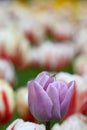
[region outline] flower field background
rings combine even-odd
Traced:
[[[0,130],[5,130],[12,122],[18,118],[20,118],[26,121],[30,121],[38,122],[30,113],[29,109],[29,105],[32,106],[28,101],[29,97],[27,95],[28,90],[29,86],[26,84],[29,80],[34,80],[39,73],[43,71],[47,71],[51,73],[51,78],[55,76],[55,80],[63,81],[63,82],[68,84],[72,81],[75,81],[75,85],[72,85],[75,87],[70,104],[68,112],[62,120],[62,123],[57,121],[57,127],[50,130],[57,130],[59,126],[61,130],[77,130],[84,130],[87,129],[87,69],[87,2],[78,1],[72,0],[66,0],[62,1],[60,0],[56,1],[51,0],[50,5],[48,0],[48,2],[44,2],[38,3],[41,1],[34,3],[31,2],[31,6],[29,5],[28,0],[25,3],[23,0],[19,0],[22,2],[21,4],[17,1],[4,3],[0,1]],[[61,93],[59,89],[58,101],[60,99],[59,103],[61,108],[62,101],[60,95]],[[42,84],[39,86],[44,86],[44,82],[42,80],[48,78],[41,78]],[[47,83],[44,89],[46,91],[48,87],[48,82]],[[81,115],[70,116],[79,112]],[[51,121],[51,126],[56,123],[55,121]],[[52,95],[50,90],[48,95]],[[75,119],[77,123],[73,122],[73,119]],[[65,118],[70,117],[69,121]],[[63,98],[65,95],[65,90],[63,94]],[[55,113],[53,109],[51,114]],[[55,102],[55,106],[59,106]],[[58,122],[62,124],[58,126]],[[33,110],[33,116],[35,113]],[[70,121],[72,123],[66,123]],[[31,82],[30,86],[32,85],[32,81]],[[33,105],[36,103],[35,101]],[[33,95],[32,93],[29,94]],[[26,122],[23,123],[26,124]]]

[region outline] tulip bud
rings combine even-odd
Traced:
[[[70,40],[72,36],[73,26],[72,27],[73,24],[69,21],[63,20],[59,20],[59,22],[55,22],[53,30],[53,35],[55,40],[58,41],[62,42]]]
[[[1,35],[0,40],[0,56],[6,58],[6,59],[10,59],[17,67],[19,67],[23,68],[28,65],[28,63],[29,57],[27,56],[29,52],[29,43],[26,39],[22,33],[23,32],[17,31],[14,27],[10,27],[8,28],[4,28],[1,30],[0,31],[0,37]]]
[[[73,68],[74,72],[81,75],[86,74],[87,74],[87,56],[84,54],[80,54],[80,55],[76,57],[74,61]]]
[[[9,61],[5,59],[0,59],[0,78],[4,79],[10,83],[10,84],[15,85],[16,84],[15,71],[13,64]]]
[[[53,75],[47,72],[42,72],[33,80],[28,82],[28,101],[30,110],[35,118],[39,120],[49,121],[50,120],[58,120],[62,118],[65,114],[67,112],[72,95],[72,94],[74,87],[74,81],[71,82],[67,84],[64,82],[58,81],[52,76]]]
[[[55,44],[55,46],[52,42],[46,41],[48,42],[43,42],[41,45],[36,48],[33,48],[29,56],[30,58],[30,63],[32,63],[31,66],[33,65],[38,66],[42,68],[45,68],[49,70],[61,70],[65,68],[69,65],[74,57],[76,52],[75,53],[75,49],[73,45],[71,44],[64,44],[66,45],[60,44]]]
[[[0,79],[0,123],[4,123],[7,122],[12,118],[15,106],[14,93],[12,87],[5,81]]]

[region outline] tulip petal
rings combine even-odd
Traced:
[[[59,84],[58,89],[61,89],[60,90],[60,105],[64,99],[66,94],[68,90],[68,87],[66,83],[60,81]],[[59,87],[60,87],[61,88],[59,88]]]
[[[50,98],[53,104],[52,113],[52,120],[57,120],[61,118],[60,109],[60,104],[59,93],[59,89],[57,89],[58,85],[58,82],[56,82],[49,84],[49,85],[46,92],[48,93],[48,95]]]
[[[5,130],[14,130],[16,126],[17,124],[17,126],[22,123],[23,123],[23,120],[21,119],[17,119]]]
[[[45,71],[41,73],[36,77],[35,81],[36,80],[46,91],[48,85],[50,84],[48,83],[52,83],[54,81],[54,77],[51,76],[51,74]]]
[[[31,81],[29,82],[28,83],[28,99],[29,107],[32,113],[37,119],[42,120],[49,120],[50,119],[52,115],[51,116],[52,106],[53,106],[52,102],[46,92],[47,91],[43,91],[45,90],[40,86],[42,85],[38,84],[39,83],[35,81]]]
[[[66,112],[67,112],[70,102],[74,88],[75,85],[73,84],[76,82],[72,81],[68,84],[68,90],[63,101],[62,102],[60,106],[61,106],[61,116],[63,117]]]

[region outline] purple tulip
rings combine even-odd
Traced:
[[[35,79],[28,82],[28,101],[30,110],[35,118],[41,120],[45,121],[54,120],[58,120],[62,118],[64,116],[68,109],[70,102],[73,91],[75,84],[74,86],[74,81],[71,82],[67,84],[65,82],[57,81],[53,75],[47,72],[43,72],[39,74]]]

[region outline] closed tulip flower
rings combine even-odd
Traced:
[[[51,74],[47,72],[41,72],[35,79],[28,82],[28,101],[30,110],[36,119],[44,121],[57,120],[61,119],[64,116],[68,109],[70,102],[74,87],[74,81],[69,82],[71,83],[66,84],[65,82],[57,81],[55,77]]]

